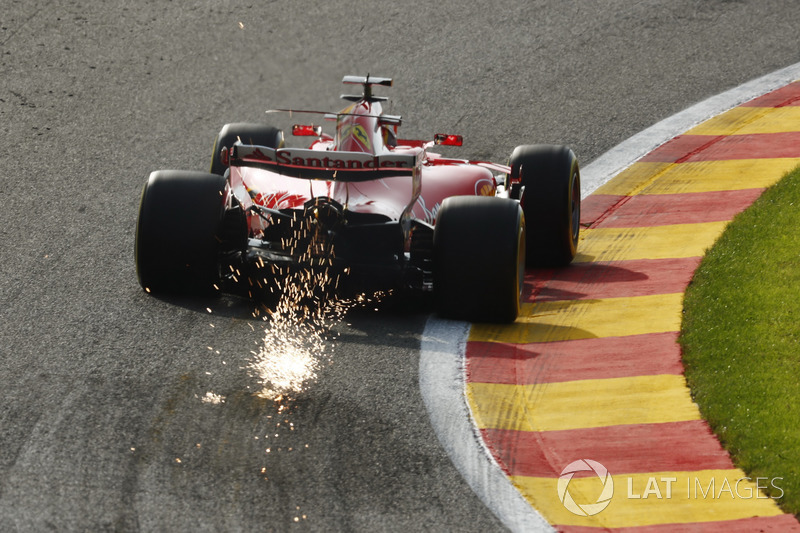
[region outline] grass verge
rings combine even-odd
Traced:
[[[681,338],[687,381],[704,417],[738,466],[752,478],[782,478],[765,492],[776,498],[784,511],[800,515],[800,171],[799,167],[769,189],[748,209],[736,217],[702,261],[686,293]]]

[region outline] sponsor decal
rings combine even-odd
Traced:
[[[328,156],[322,157],[305,157],[293,156],[280,150],[277,155],[277,163],[282,165],[315,168],[338,169],[349,170],[388,168],[408,168],[407,162],[403,161],[383,160],[377,156],[372,156],[368,159],[344,159],[332,158]]]
[[[371,150],[371,144],[365,128],[358,124],[351,124],[349,125],[344,125],[340,127],[339,132],[340,139],[343,141],[349,137],[353,138],[367,150]]]
[[[479,196],[494,196],[495,192],[495,187],[493,179],[488,179],[484,178],[476,181],[475,186],[475,194]]]
[[[417,204],[422,212],[422,216],[419,217],[427,223],[433,224],[441,207],[441,203],[437,202],[429,209],[426,205],[424,197],[420,196],[417,200]]]
[[[415,157],[407,155],[388,155],[378,156],[370,154],[355,152],[325,152],[316,150],[300,149],[283,149],[275,150],[264,147],[254,147],[242,146],[237,148],[237,157],[245,160],[291,167],[296,167],[326,170],[351,170],[412,169],[415,163]]]
[[[261,194],[256,201],[265,207],[279,210],[291,208],[300,207],[308,200],[307,196],[280,191],[268,194]]]

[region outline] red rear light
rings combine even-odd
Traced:
[[[455,146],[462,146],[463,142],[463,138],[461,135],[439,134],[435,134],[434,141],[436,145]]]
[[[320,126],[295,124],[292,128],[292,134],[295,136],[314,136],[319,137],[322,133],[322,127]]]

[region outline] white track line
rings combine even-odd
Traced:
[[[465,348],[469,332],[469,323],[450,321],[430,316],[423,332],[420,352],[419,383],[421,394],[437,437],[459,471],[473,490],[496,516],[512,531],[527,532],[554,531],[546,521],[519,493],[486,448],[473,422],[469,406],[466,401]],[[674,137],[720,113],[800,79],[800,62],[712,97],[658,123],[621,143],[581,170],[584,198],[643,156]]]
[[[553,531],[547,521],[527,503],[520,492],[516,490],[495,461],[478,434],[465,398],[464,351],[470,325],[465,322],[444,320],[433,316],[428,319],[422,338],[419,374],[420,387],[423,399],[438,438],[457,469],[488,508],[512,531],[536,532]]]

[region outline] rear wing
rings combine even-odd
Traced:
[[[356,102],[362,100],[374,102],[387,101],[389,98],[382,96],[374,96],[372,92],[372,86],[376,85],[392,87],[394,81],[390,78],[380,77],[376,77],[368,75],[364,77],[348,75],[343,78],[342,82],[345,84],[354,84],[363,86],[363,95],[351,95],[343,94],[340,98],[347,100]]]
[[[275,149],[263,146],[236,144],[230,149],[229,162],[230,166],[243,166],[260,168],[290,177],[331,181],[347,181],[351,182],[366,181],[395,176],[412,176],[419,170],[421,163],[420,153],[410,154],[390,154],[376,155],[360,152],[343,152],[293,148]]]

